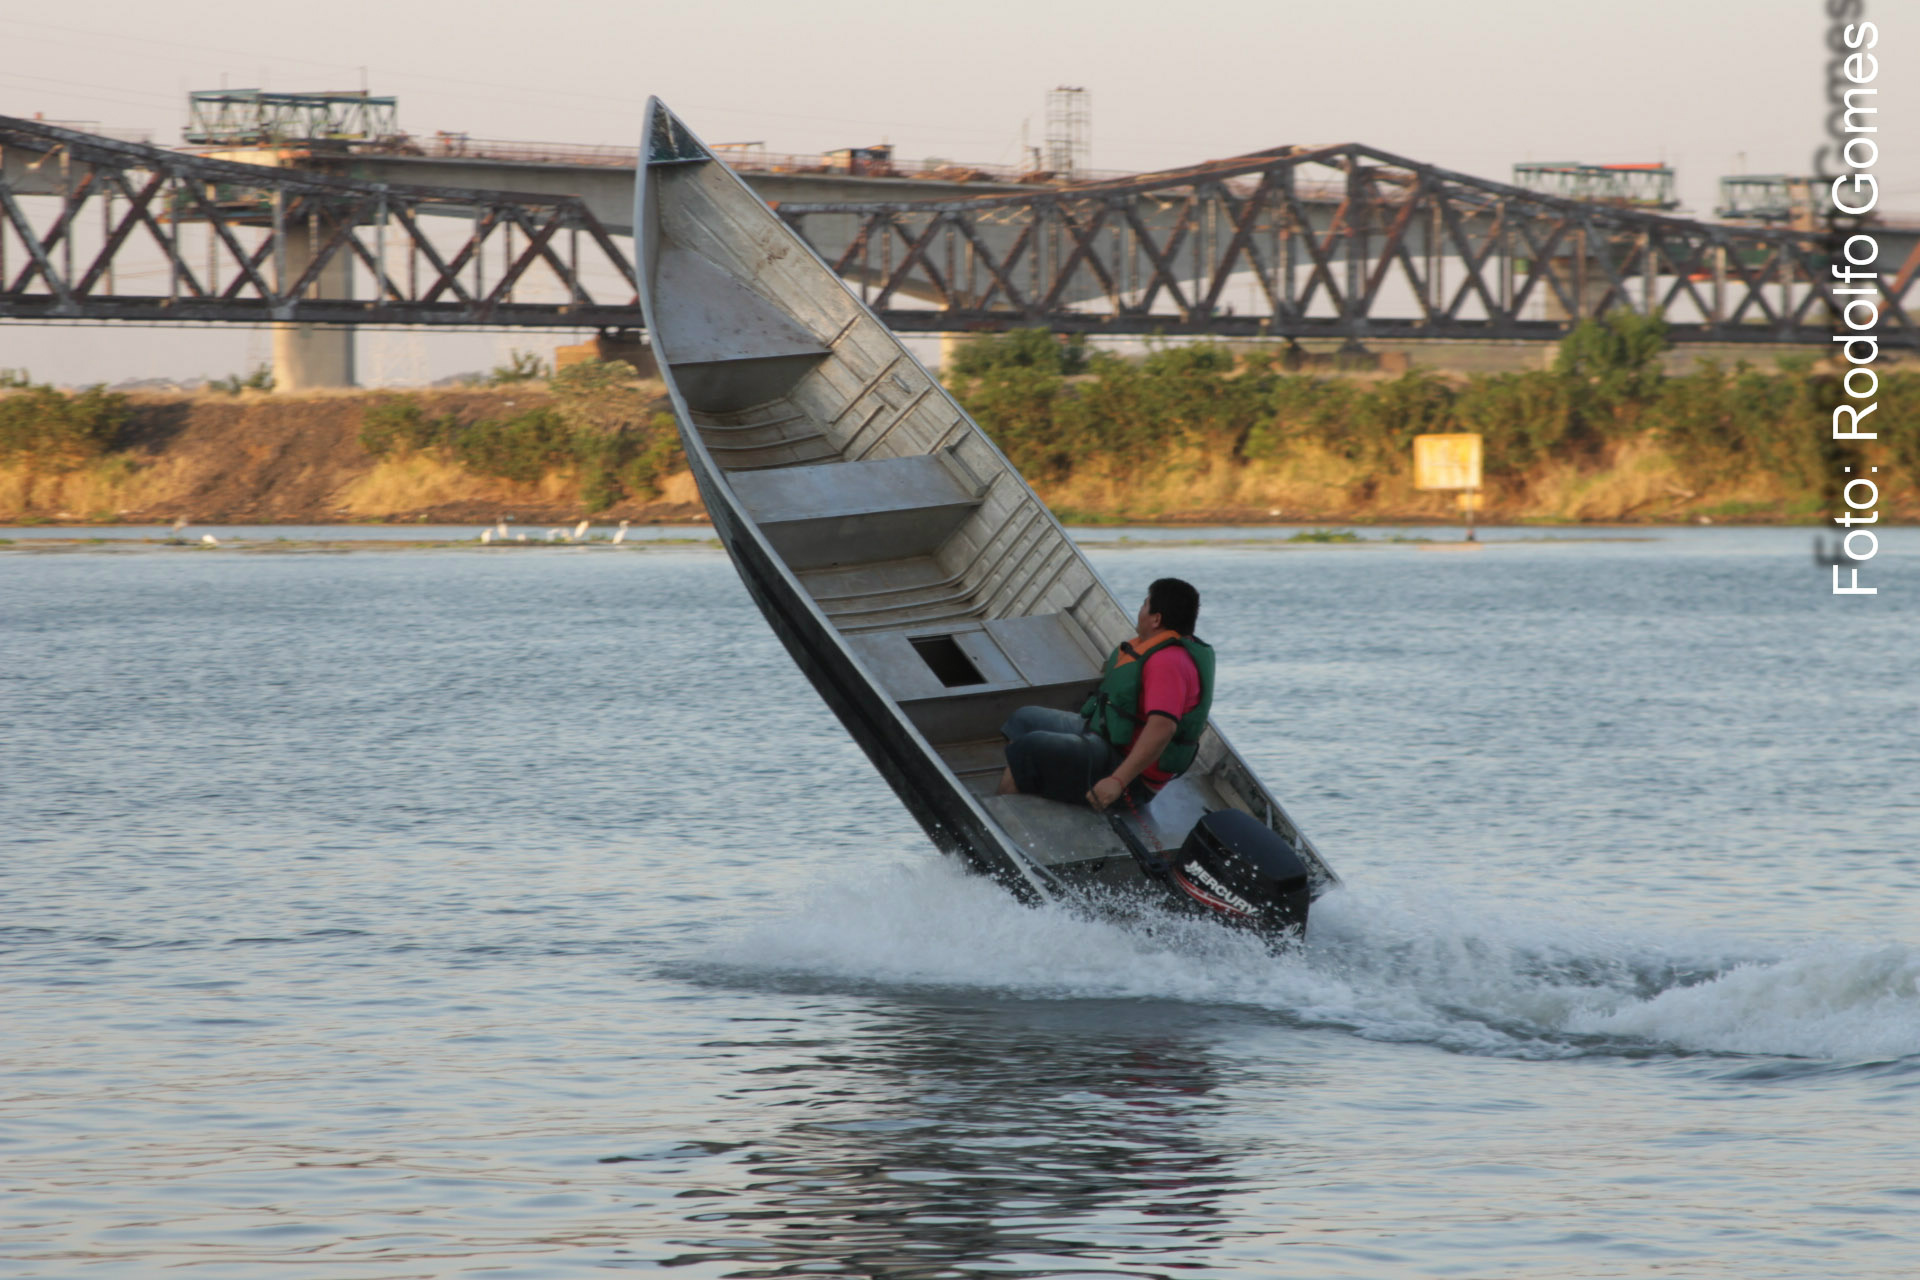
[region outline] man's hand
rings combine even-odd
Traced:
[[[1121,797],[1127,785],[1158,758],[1173,738],[1177,726],[1174,720],[1162,714],[1152,714],[1148,719],[1135,741],[1126,759],[1107,777],[1100,780],[1087,794],[1088,804],[1096,810],[1105,809]]]

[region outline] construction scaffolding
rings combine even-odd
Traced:
[[[189,93],[189,121],[183,137],[187,143],[208,146],[259,146],[298,142],[383,142],[399,138],[396,97],[372,97],[367,92],[273,93],[255,89],[224,89]]]
[[[1630,207],[1666,210],[1679,207],[1674,195],[1675,171],[1662,163],[1593,165],[1574,162],[1526,163],[1513,165],[1513,185],[1523,189],[1572,199]]]
[[[1724,219],[1789,224],[1799,227],[1810,227],[1818,219],[1825,217],[1833,209],[1829,182],[1806,176],[1772,174],[1727,176],[1720,179],[1721,202],[1715,214]]]
[[[1088,91],[1082,87],[1059,86],[1049,93],[1045,158],[1046,167],[1054,178],[1069,180],[1086,176],[1091,170],[1091,113]]]

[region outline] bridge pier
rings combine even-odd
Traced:
[[[1541,289],[1544,298],[1543,313],[1545,319],[1571,328],[1583,319],[1597,315],[1598,304],[1608,293],[1610,287],[1596,260],[1591,258],[1580,261],[1569,258],[1556,258],[1555,265],[1563,278],[1572,279],[1578,312],[1570,311],[1557,292],[1550,288]]]
[[[655,379],[661,375],[650,343],[646,341],[635,330],[604,330],[585,343],[556,347],[554,354],[555,371],[583,362],[623,362],[629,364],[643,379]]]
[[[351,325],[274,324],[273,329],[273,371],[275,391],[288,392],[355,386],[355,333]],[[324,222],[290,226],[285,230],[284,269],[286,280],[297,280],[312,261],[318,238],[323,244],[332,231]],[[336,252],[303,296],[314,298],[348,299],[352,298],[352,258],[348,252]]]

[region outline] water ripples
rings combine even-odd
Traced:
[[[1478,557],[1163,548],[1098,553],[1122,594],[1165,571],[1202,583],[1211,638],[1233,657],[1222,720],[1349,882],[1318,906],[1307,948],[1286,957],[1197,924],[1030,910],[938,859],[785,659],[716,553],[501,557],[425,552],[323,557],[1,556],[0,699],[1,1158],[0,1275],[544,1276],[669,1265],[681,1276],[1619,1275],[1903,1277],[1920,1271],[1908,1223],[1920,1192],[1905,1134],[1920,1080],[1910,688],[1794,679],[1827,634],[1797,532],[1750,531],[1658,545],[1501,547]],[[1855,619],[1849,651],[1864,669],[1901,670],[1916,618],[1894,595]],[[1809,761],[1845,759],[1844,802]]]

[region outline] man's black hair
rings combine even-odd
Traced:
[[[1163,578],[1154,581],[1149,587],[1148,596],[1149,611],[1160,615],[1163,627],[1185,636],[1193,635],[1196,624],[1200,601],[1197,589],[1186,581],[1175,578]]]

